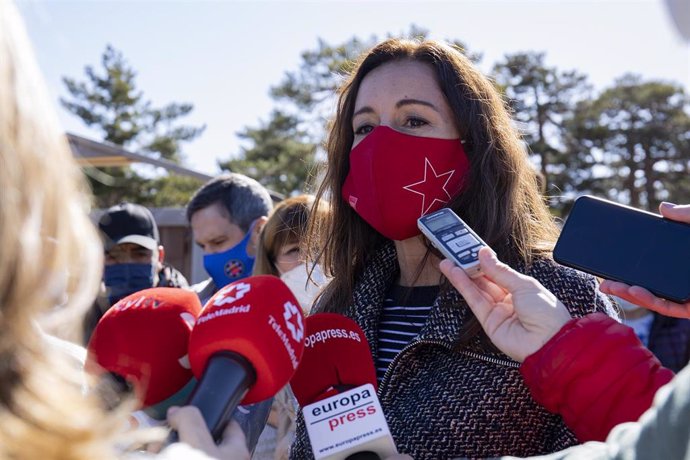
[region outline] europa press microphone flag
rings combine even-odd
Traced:
[[[277,277],[265,275],[249,277],[230,284],[218,291],[205,305],[196,322],[191,334],[189,344],[189,354],[192,371],[199,381],[187,404],[198,407],[215,440],[219,441],[232,413],[238,404],[251,404],[271,397],[287,384],[297,368],[304,349],[305,334],[303,313],[291,290]]]
[[[201,305],[195,293],[183,289],[159,287],[139,291],[120,300],[108,310],[98,323],[87,346],[87,359],[86,370],[98,375],[106,371],[134,387],[136,397],[149,415],[159,419],[165,418],[167,407],[163,407],[166,402],[179,404],[187,398],[193,385],[193,377],[188,358],[188,343],[193,325],[201,309]]]
[[[364,460],[384,458],[397,452],[376,393],[376,373],[370,350],[363,331],[353,320],[338,314],[320,313],[309,316],[306,321],[306,341],[302,360],[290,383],[293,391],[302,409],[314,456],[318,460]]]

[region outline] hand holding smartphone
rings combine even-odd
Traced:
[[[484,246],[488,246],[466,223],[449,208],[443,208],[435,212],[418,218],[418,227],[422,232],[441,253],[465,271],[469,277],[476,278],[482,274],[478,257],[479,249]]]
[[[679,303],[690,302],[690,225],[664,218],[658,215],[590,196],[583,196],[577,199],[565,224],[554,250],[554,260],[559,263],[606,279],[643,287],[655,295]]]

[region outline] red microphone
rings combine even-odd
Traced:
[[[144,408],[153,406],[175,395],[188,385],[193,378],[188,359],[188,343],[192,327],[201,309],[201,305],[195,293],[181,289],[160,287],[143,290],[125,297],[112,306],[99,321],[88,344],[86,370],[98,375],[107,371],[123,379],[134,387],[135,393]]]
[[[309,316],[306,321],[306,338],[304,354],[297,370],[290,382],[292,390],[301,406],[315,459],[348,460],[380,459],[398,453],[395,446],[376,394],[377,385],[375,368],[366,337],[357,323],[341,314],[320,313]]]
[[[199,408],[214,439],[218,442],[222,437],[223,431],[238,403],[251,404],[271,397],[287,384],[297,368],[304,349],[304,318],[299,304],[290,290],[279,278],[272,276],[254,276],[231,283],[222,289],[209,300],[200,314],[190,336],[189,353],[192,370],[199,381],[190,398],[189,403]]]

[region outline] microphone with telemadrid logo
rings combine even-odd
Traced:
[[[362,330],[353,320],[338,314],[320,313],[309,316],[306,321],[306,342],[302,360],[290,384],[302,410],[313,453],[316,460],[370,460],[381,459],[398,452],[391,435],[376,394],[376,372],[367,340]]]
[[[305,339],[304,318],[299,304],[288,287],[277,277],[265,275],[246,278],[227,285],[212,297],[204,307],[197,320],[190,336],[189,353],[192,370],[199,381],[187,404],[198,407],[215,441],[219,443],[231,415],[239,403],[250,404],[270,398],[287,384],[297,368],[303,352]]]
[[[168,406],[181,404],[188,398],[195,384],[188,357],[188,343],[193,325],[201,310],[201,305],[195,293],[181,289],[160,287],[143,290],[125,297],[112,306],[99,321],[88,344],[86,370],[94,374],[112,377],[118,385],[120,390],[133,389],[142,409],[150,416],[158,420],[164,420]],[[118,396],[101,388],[101,394],[117,403]],[[106,405],[114,407],[113,401],[105,400]]]

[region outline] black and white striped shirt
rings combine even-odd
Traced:
[[[384,302],[379,324],[378,343],[377,378],[380,384],[389,365],[401,350],[414,338],[419,334],[426,320],[439,291],[439,286],[405,287],[393,285],[387,293]]]

